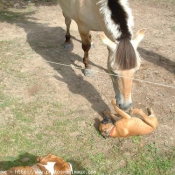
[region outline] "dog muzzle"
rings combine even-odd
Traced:
[[[105,131],[104,131],[101,133],[104,138],[110,137],[111,134],[113,130],[114,126],[115,125],[112,125],[109,130]]]

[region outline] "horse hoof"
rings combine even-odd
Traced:
[[[93,42],[91,42],[91,47],[92,49],[96,47],[95,46]]]
[[[93,71],[90,69],[84,69],[84,75],[87,77],[93,77],[94,75]]]
[[[72,51],[73,50],[73,46],[72,42],[66,43],[65,41],[64,46],[64,48],[69,51]]]

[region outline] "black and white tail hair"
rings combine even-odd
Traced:
[[[118,47],[116,51],[116,58],[115,63],[117,68],[123,70],[131,69],[136,67],[137,60],[135,51],[130,41],[132,37],[133,18],[131,9],[129,8],[127,0],[100,0],[99,3],[101,7],[99,11],[103,14],[105,23],[108,30],[116,41],[117,42],[119,42]]]

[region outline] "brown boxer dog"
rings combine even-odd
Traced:
[[[116,121],[116,116],[110,112],[108,111],[104,111],[104,118],[101,122],[99,127],[100,133],[101,131],[102,136],[107,137],[114,137],[112,138],[121,137],[126,137],[138,135],[143,135],[151,133],[153,131],[154,131],[158,124],[158,121],[152,109],[148,109],[149,116],[145,114],[142,110],[143,109],[133,109],[131,110],[131,114],[138,114],[142,116],[143,118],[143,120],[139,118],[135,117],[132,117],[128,114],[117,107],[115,98],[114,100],[113,98],[111,102],[114,107],[114,110],[122,117],[120,120]],[[111,119],[112,119],[117,122],[113,124]]]
[[[70,163],[66,162],[60,158],[54,155],[50,154],[46,155],[48,156],[40,157],[37,158],[38,163],[32,166],[25,166],[13,167],[6,171],[0,171],[0,175],[71,175],[72,171],[72,166]]]

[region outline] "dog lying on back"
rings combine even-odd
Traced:
[[[37,160],[38,162],[38,163],[32,166],[25,166],[13,167],[6,171],[0,171],[0,175],[71,175],[72,173],[72,166],[70,163],[66,162],[60,158],[54,155],[50,154],[46,155],[48,156],[40,157],[39,156]]]
[[[101,133],[105,138],[108,137],[114,137],[112,138],[121,137],[126,137],[138,135],[143,135],[148,134],[154,131],[156,128],[158,124],[158,121],[152,109],[148,109],[149,116],[145,114],[142,110],[143,109],[133,109],[131,110],[131,114],[138,114],[142,116],[143,118],[143,120],[139,118],[133,117],[132,117],[128,114],[117,107],[115,98],[114,100],[113,98],[111,102],[114,107],[114,109],[122,118],[113,124],[111,119],[114,119],[112,120],[116,121],[116,116],[110,112],[108,111],[104,111],[104,118],[101,122],[99,128],[99,129]]]

